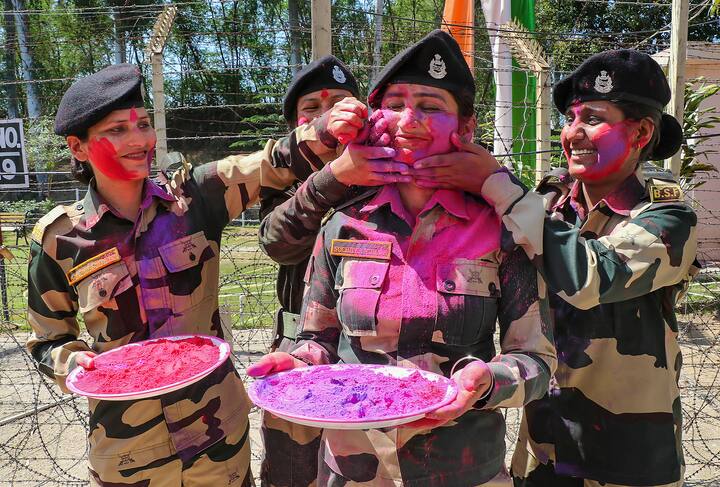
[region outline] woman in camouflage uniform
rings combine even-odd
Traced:
[[[682,361],[678,340],[678,322],[673,308],[695,270],[697,218],[672,175],[642,161],[667,159],[679,150],[683,138],[679,123],[661,110],[670,100],[670,88],[660,67],[650,56],[630,49],[596,53],[555,86],[552,98],[565,119],[561,140],[568,166],[567,172],[546,177],[536,192],[529,192],[481,147],[464,143],[462,155],[450,154],[420,161],[412,171],[422,184],[472,188],[494,206],[503,223],[503,246],[521,245],[550,288],[559,365],[548,395],[527,406],[511,470],[517,487],[683,486],[682,413],[678,383]],[[472,182],[455,182],[450,163],[462,163],[474,177]]]
[[[500,224],[490,206],[460,191],[428,191],[408,183],[388,184],[371,195],[337,210],[320,232],[306,273],[306,291],[296,343],[290,354],[279,352],[266,356],[247,372],[256,376],[307,364],[344,363],[381,363],[428,370],[449,376],[454,366],[465,366],[453,376],[460,389],[455,401],[407,427],[362,431],[323,430],[318,477],[319,485],[498,485],[510,483],[504,471],[504,419],[497,407],[518,407],[544,394],[556,362],[542,285],[523,251],[504,253],[499,250]],[[445,32],[435,31],[395,57],[375,81],[368,101],[372,107],[383,112],[382,123],[394,140],[395,157],[407,163],[425,155],[446,151],[459,137],[470,138],[474,127],[473,105],[474,81],[456,42]],[[500,321],[501,353],[496,356],[493,341],[496,319]],[[351,144],[340,159],[352,157],[354,148]]]
[[[259,192],[259,164],[236,156],[179,172],[165,190],[148,178],[156,137],[143,103],[140,72],[134,65],[113,65],[74,83],[63,98],[56,115],[56,133],[65,137],[73,156],[73,170],[79,179],[90,184],[85,198],[73,204],[57,207],[39,221],[32,234],[28,279],[29,322],[34,332],[26,345],[43,373],[54,379],[66,393],[65,378],[76,365],[92,369],[94,355],[131,342],[164,336],[193,333],[223,336],[218,309],[219,248],[223,226],[240,214]],[[149,399],[130,401],[90,401],[89,461],[92,486],[199,486],[217,485],[246,486],[251,484],[248,411],[249,403],[241,380],[230,359],[204,379],[181,390]],[[79,336],[78,311],[93,342],[89,345]]]

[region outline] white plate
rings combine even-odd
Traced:
[[[72,370],[65,381],[69,390],[79,395],[96,399],[114,401],[144,399],[158,396],[172,392],[194,383],[205,377],[226,361],[230,355],[230,347],[228,343],[218,337],[202,335],[178,335],[158,338],[132,343],[104,352],[102,355],[106,357],[129,347],[136,347],[162,340],[172,340],[176,341],[196,337],[210,339],[218,349],[218,360],[206,369],[188,378],[167,385],[138,392],[108,394],[87,392],[77,387],[76,383],[87,371],[79,366]]]
[[[288,421],[304,425],[330,429],[356,430],[391,427],[411,422],[423,418],[427,413],[435,410],[453,401],[458,393],[454,381],[443,376],[424,370],[392,366],[365,364],[335,364],[333,365],[321,365],[281,372],[255,381],[248,387],[248,395],[256,405],[278,417]],[[355,369],[359,367],[371,369],[375,372],[399,378],[407,377],[416,371],[421,373],[428,380],[445,383],[446,389],[443,398],[420,409],[400,415],[387,416],[374,418],[352,420],[344,419],[331,419],[299,415],[290,410],[280,409],[266,403],[262,393],[264,387],[270,387],[265,381],[288,374],[297,375],[297,380],[301,380],[302,375],[321,367],[328,368],[332,370]]]

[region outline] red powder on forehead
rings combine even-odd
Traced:
[[[106,176],[112,179],[121,180],[133,180],[137,174],[133,171],[128,171],[120,164],[116,150],[112,143],[105,137],[98,139],[91,139],[88,146],[90,158],[95,168],[96,168]]]
[[[327,89],[322,89],[321,94],[321,98],[327,98],[329,95],[329,93]]]
[[[170,385],[188,379],[201,373],[215,364],[218,359],[220,352],[211,340],[203,337],[193,337],[180,340],[161,339],[137,346],[124,347],[111,353],[98,355],[94,360],[94,369],[85,371],[79,375],[75,384],[77,388],[88,393],[101,394],[138,393],[147,390]]]
[[[137,122],[138,118],[137,112],[135,108],[136,107],[132,107],[130,111],[130,122],[133,123]]]
[[[446,386],[445,382],[429,380],[416,370],[405,378],[388,376],[367,366],[353,366],[349,364],[340,369],[334,369],[326,367],[313,367],[271,377],[262,382],[257,389],[258,400],[262,402],[262,406],[272,410],[282,411],[295,416],[302,416],[328,420],[377,420],[411,414],[434,404],[438,404],[446,397]]]

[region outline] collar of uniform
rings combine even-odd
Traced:
[[[83,205],[85,213],[86,228],[91,229],[98,223],[107,212],[110,212],[119,218],[123,218],[97,191],[94,178],[90,183],[88,190],[83,200]],[[141,206],[143,209],[147,208],[155,197],[165,201],[171,202],[175,201],[174,196],[170,195],[154,182],[147,178],[143,187],[143,197],[141,201]]]
[[[610,208],[614,213],[629,216],[631,211],[643,197],[645,193],[645,187],[643,182],[641,169],[639,168],[632,174],[622,182],[618,188],[600,201],[593,209],[597,208],[601,203]],[[582,191],[582,181],[576,180],[571,189],[567,194],[558,199],[557,203],[554,205],[553,210],[563,207],[567,203],[569,203],[581,219],[585,218],[584,194]]]
[[[418,215],[421,216],[428,212],[438,205],[442,206],[444,210],[458,218],[467,220],[469,217],[467,210],[467,202],[463,192],[450,190],[441,189],[435,191]],[[386,185],[359,211],[364,212],[373,212],[385,205],[389,205],[392,212],[410,224],[415,220],[406,209],[402,202],[398,188],[394,183],[390,185]]]

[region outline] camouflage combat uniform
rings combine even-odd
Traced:
[[[259,163],[255,158],[231,157],[193,169],[179,171],[168,185],[171,195],[149,179],[145,181],[140,211],[135,223],[122,217],[106,203],[91,184],[84,199],[72,205],[57,207],[39,221],[32,235],[28,280],[29,322],[34,332],[27,345],[42,372],[55,379],[64,392],[66,375],[75,367],[75,352],[91,350],[100,353],[131,342],[163,336],[194,333],[223,336],[218,307],[219,249],[223,228],[259,196]],[[89,457],[91,484],[104,486],[227,485],[251,485],[248,414],[250,405],[241,380],[230,359],[207,377],[186,388],[155,398],[131,401],[90,401]],[[91,345],[79,339],[78,310],[93,341]]]
[[[311,125],[301,126],[290,140],[299,148],[284,159],[265,160],[261,173],[261,224],[259,234],[260,246],[272,259],[280,264],[277,280],[277,292],[281,309],[277,312],[274,348],[286,351],[294,344],[295,328],[301,307],[304,284],[303,279],[311,252],[324,215],[334,206],[346,198],[351,189],[336,180],[326,163],[337,155],[334,143],[324,138],[327,150],[319,157],[308,148],[307,140],[320,140],[321,136]],[[320,441],[320,429],[288,422],[264,412],[262,431],[265,449],[261,472],[262,485],[298,487],[316,486],[317,458]]]
[[[455,362],[469,354],[488,362],[494,376],[494,387],[468,413],[442,427],[431,429],[394,428],[360,431],[323,430],[318,485],[418,486],[491,485],[504,473],[505,423],[498,407],[518,407],[545,394],[556,360],[552,340],[552,328],[542,283],[522,250],[502,254],[499,249],[500,224],[490,206],[464,193],[444,190],[436,191],[416,219],[405,211],[395,185],[387,185],[373,196],[337,211],[319,233],[306,276],[306,294],[294,354],[314,364],[339,362],[388,364],[427,370],[448,376]],[[500,324],[501,354],[497,355],[493,341],[497,318]]]
[[[680,188],[664,173],[651,174],[645,165],[589,211],[584,210],[582,186],[578,181],[569,191],[556,191],[546,200],[547,214],[537,193],[526,193],[522,185],[505,171],[490,176],[482,191],[488,201],[492,201],[503,222],[503,243],[520,243],[546,280],[555,318],[555,339],[560,363],[548,395],[526,406],[525,415],[511,469],[521,486],[565,485],[594,485],[681,486],[684,466],[681,438],[682,418],[678,382],[682,360],[677,338],[678,328],[674,306],[694,270],[696,247],[696,214],[683,202]],[[566,484],[555,478],[553,473],[579,478]],[[556,181],[546,181],[543,186],[556,185]]]

